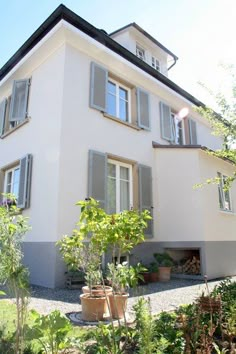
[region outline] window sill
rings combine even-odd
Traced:
[[[142,130],[141,128],[134,124],[127,122],[123,121],[120,119],[110,115],[106,113],[103,113],[103,116],[116,122],[129,127],[138,131]]]
[[[21,127],[26,124],[30,121],[30,117],[29,117],[25,119],[20,123],[20,124],[4,133],[4,134],[0,136],[1,139],[3,139],[14,132]]]
[[[220,214],[232,216],[236,216],[236,212],[235,214],[234,212],[229,210],[230,211],[224,210],[219,210]]]

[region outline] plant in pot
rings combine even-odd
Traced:
[[[87,321],[92,321],[103,320],[105,315],[108,313],[108,309],[107,298],[105,292],[111,292],[112,291],[111,287],[102,287],[102,274],[100,269],[101,265],[101,258],[98,249],[95,249],[92,243],[84,243],[82,235],[78,232],[74,232],[71,237],[66,236],[58,243],[65,262],[70,270],[82,270],[85,274],[85,279],[86,285],[83,289],[83,293],[80,297],[82,308],[82,318]]]
[[[154,256],[158,266],[158,274],[159,272],[158,278],[159,276],[159,281],[168,281],[170,280],[171,268],[174,264],[173,260],[168,253],[155,253]]]
[[[157,263],[155,262],[151,262],[148,268],[150,272],[150,282],[157,282],[159,279],[159,268]]]
[[[150,273],[151,275],[150,271],[149,266],[147,266],[141,263],[141,264],[143,268],[144,269],[140,272],[140,276],[141,275],[143,279],[140,279],[139,277],[139,285],[145,285],[149,283],[150,281]]]
[[[124,318],[127,305],[128,296],[129,296],[128,290],[131,286],[133,288],[137,286],[139,279],[144,280],[141,274],[144,270],[144,268],[139,262],[135,267],[129,266],[127,262],[124,262],[121,264],[108,263],[107,268],[108,268],[107,273],[107,279],[111,282],[112,286],[113,292],[109,297],[111,313],[112,318],[119,319]]]

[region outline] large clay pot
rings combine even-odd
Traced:
[[[90,294],[81,294],[80,297],[82,308],[82,319],[85,321],[101,321],[105,319],[104,317],[109,314],[108,313],[108,309],[107,302],[105,297],[91,297]]]
[[[105,296],[105,293],[106,291],[107,296],[111,294],[112,294],[112,287],[108,286],[105,286],[105,292],[104,291],[104,289],[102,285],[95,285],[97,286],[93,286],[91,292],[92,296]],[[90,291],[88,286],[83,286],[82,289],[83,293],[86,294],[90,294]]]
[[[109,295],[109,299],[111,314],[113,319],[120,319],[124,318],[125,310],[126,312],[128,298],[129,294],[128,293],[124,293],[122,294],[115,294]]]
[[[172,267],[163,267],[159,266],[158,271],[158,280],[163,282],[168,281],[170,280],[171,268]]]
[[[157,282],[159,279],[159,273],[157,272],[150,272],[150,282]]]

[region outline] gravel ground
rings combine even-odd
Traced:
[[[183,304],[188,304],[193,302],[205,289],[204,281],[194,280],[172,279],[169,283],[162,283],[158,282],[138,287],[135,291],[131,292],[128,302],[128,312],[132,313],[132,307],[140,296],[144,296],[146,298],[150,297],[152,313],[155,314],[165,311],[173,310]],[[46,314],[58,308],[62,313],[80,312],[81,308],[79,296],[81,292],[80,290],[56,289],[52,289],[35,286],[33,286],[30,302],[30,308],[34,309],[43,314]],[[210,290],[223,279],[215,281],[209,281],[209,286]],[[236,282],[236,277],[231,278]]]

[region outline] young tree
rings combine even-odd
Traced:
[[[19,213],[20,211],[16,206],[14,196],[7,194],[9,195],[4,195],[4,201],[0,206],[0,284],[5,284],[16,300],[17,317],[16,324],[15,347],[14,349],[15,353],[20,354],[24,352],[24,326],[26,317],[29,292],[29,276],[28,269],[23,264],[22,259],[23,261],[22,242],[24,236],[29,229],[28,220]]]
[[[226,77],[227,85],[227,93],[219,92],[215,93],[207,88],[202,83],[202,85],[214,99],[216,104],[218,113],[217,113],[212,109],[208,107],[200,107],[196,110],[210,122],[213,129],[213,135],[219,136],[223,138],[223,143],[221,149],[211,152],[214,156],[231,160],[232,162],[236,163],[236,69],[233,65],[228,67],[224,67],[227,73]],[[236,178],[236,166],[233,175],[229,176],[226,182],[226,187],[230,188],[229,187]],[[217,181],[217,177],[215,180]]]

